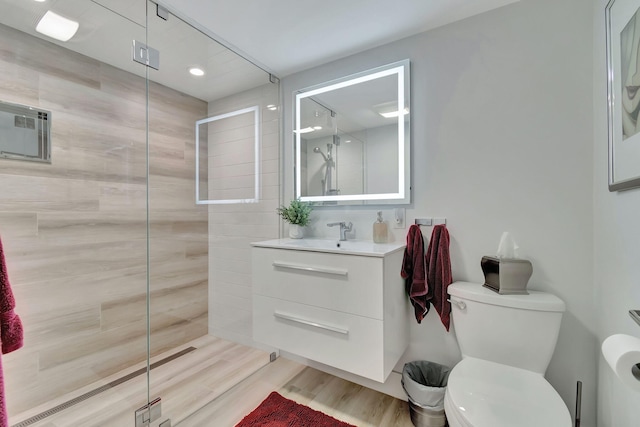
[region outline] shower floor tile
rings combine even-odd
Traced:
[[[204,336],[151,359],[152,364],[194,346],[194,350],[153,369],[150,376],[151,394],[149,398],[162,397],[162,420],[172,418],[174,427],[179,420],[186,417],[269,363],[269,353],[211,336]],[[35,427],[134,427],[134,411],[147,403],[147,375],[142,374],[49,416],[28,425]],[[146,362],[135,366],[25,412],[10,418],[10,426],[14,426],[28,419],[146,367]]]
[[[154,363],[189,347],[197,349],[151,370],[151,399],[160,396],[162,400],[162,417],[150,425],[156,427],[161,422],[171,417],[173,427],[232,427],[255,408],[274,390],[288,398],[351,424],[361,427],[412,427],[406,402],[281,357],[271,363],[266,352],[210,336],[205,336],[151,359]],[[147,402],[147,375],[140,375],[132,379],[30,425],[37,427],[134,427],[134,411]],[[131,373],[147,365],[141,364],[29,411],[11,418],[10,425],[14,425],[49,409]]]

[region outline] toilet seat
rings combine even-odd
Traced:
[[[570,414],[564,402],[550,384],[540,375],[526,370],[479,359],[465,358],[453,368],[449,377],[445,397],[445,411],[451,427],[571,427],[572,423]]]

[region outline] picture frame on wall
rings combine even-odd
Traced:
[[[606,32],[607,79],[608,120],[609,176],[609,190],[613,192],[640,187],[640,0],[609,0],[605,10]]]

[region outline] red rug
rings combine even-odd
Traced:
[[[285,398],[276,392],[272,392],[260,405],[235,426],[238,427],[356,427],[340,421],[325,414]]]

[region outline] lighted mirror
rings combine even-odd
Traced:
[[[296,170],[295,175],[295,189],[297,198],[320,205],[351,204],[406,204],[410,202],[409,162],[410,105],[409,98],[409,60],[405,60],[297,91],[295,95],[295,121],[294,125]]]

